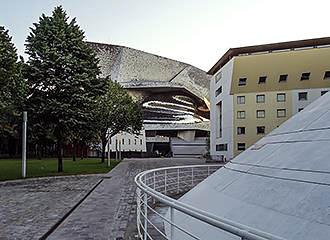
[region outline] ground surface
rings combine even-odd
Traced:
[[[82,159],[78,158],[75,162],[70,158],[64,159],[63,166],[64,171],[61,173],[57,173],[57,159],[53,158],[49,158],[40,160],[34,159],[27,159],[27,177],[57,176],[62,175],[88,174],[107,173],[110,169],[108,168],[106,163],[101,163],[99,158],[90,158]],[[5,180],[13,179],[17,179],[21,178],[21,159],[0,159],[0,181]],[[114,166],[119,162],[112,161],[110,166]]]
[[[42,236],[70,210],[100,180],[102,181],[90,194],[50,235],[47,239],[80,239],[100,239],[123,240],[136,239],[135,221],[136,217],[135,188],[134,179],[136,174],[147,169],[169,166],[204,163],[206,161],[199,159],[130,159],[122,162],[114,169],[107,174],[96,176],[72,177],[61,177],[49,180],[45,179],[35,181],[30,179],[18,184],[5,184],[4,181],[0,187],[0,239],[38,239]]]

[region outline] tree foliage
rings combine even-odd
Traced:
[[[2,26],[0,26],[0,136],[17,136],[17,127],[19,120],[20,113],[24,99],[25,95],[25,83],[22,77],[22,63],[18,62],[17,53],[11,38],[8,33],[8,31]]]
[[[63,171],[62,162],[62,145],[78,132],[90,126],[94,116],[92,111],[96,106],[96,101],[99,96],[104,94],[106,87],[106,81],[97,77],[100,72],[98,65],[98,60],[95,54],[84,41],[84,33],[77,24],[75,18],[70,20],[63,8],[60,6],[55,8],[51,16],[42,15],[39,19],[39,23],[34,23],[26,42],[26,52],[29,56],[27,63],[27,72],[29,95],[27,102],[27,106],[32,124],[37,124],[44,129],[45,133],[51,131],[57,143],[59,164],[58,171]]]
[[[134,134],[139,134],[142,128],[143,120],[141,106],[138,102],[135,102],[131,96],[121,87],[119,83],[108,80],[107,93],[99,98],[98,103],[98,107],[96,110],[96,123],[98,127],[102,143],[102,162],[104,162],[105,152],[105,147],[110,138],[117,134],[121,132],[126,132]]]

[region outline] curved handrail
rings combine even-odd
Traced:
[[[233,234],[247,240],[285,240],[279,237],[247,226],[236,222],[234,222],[225,218],[221,218],[208,212],[201,210],[190,205],[174,199],[159,192],[150,187],[144,182],[145,178],[148,174],[158,172],[176,169],[188,169],[206,167],[213,167],[218,166],[213,164],[211,165],[193,165],[181,166],[167,167],[148,170],[140,173],[135,177],[135,182],[139,189],[148,195],[156,199],[160,202],[170,207],[208,224],[225,231]],[[218,165],[220,167],[222,165]]]

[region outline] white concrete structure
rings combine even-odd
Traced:
[[[110,151],[115,152],[117,146],[117,151],[128,152],[146,152],[146,143],[145,130],[142,130],[140,135],[129,134],[129,133],[124,132],[120,134],[118,134],[111,138],[110,143]],[[106,152],[108,152],[108,144],[106,147]]]
[[[247,226],[289,240],[328,240],[330,235],[330,216],[329,212],[330,194],[330,92],[318,99],[260,140],[183,196],[180,201],[222,219]],[[237,237],[212,226],[201,222],[174,210],[175,222],[201,239],[208,239],[235,240]],[[173,239],[183,240],[192,238],[175,229]]]

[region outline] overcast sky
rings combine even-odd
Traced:
[[[230,48],[251,45],[303,39],[330,36],[329,12],[330,6],[330,1],[324,0],[298,0],[278,0],[274,1],[248,0],[65,0],[1,0],[0,13],[0,25],[4,25],[10,32],[20,55],[24,55],[24,43],[32,23],[37,22],[39,17],[43,13],[49,16],[55,6],[62,5],[70,17],[76,17],[79,24],[86,33],[86,39],[91,41],[123,45],[163,56],[188,63],[207,71],[211,68],[220,57]]]

